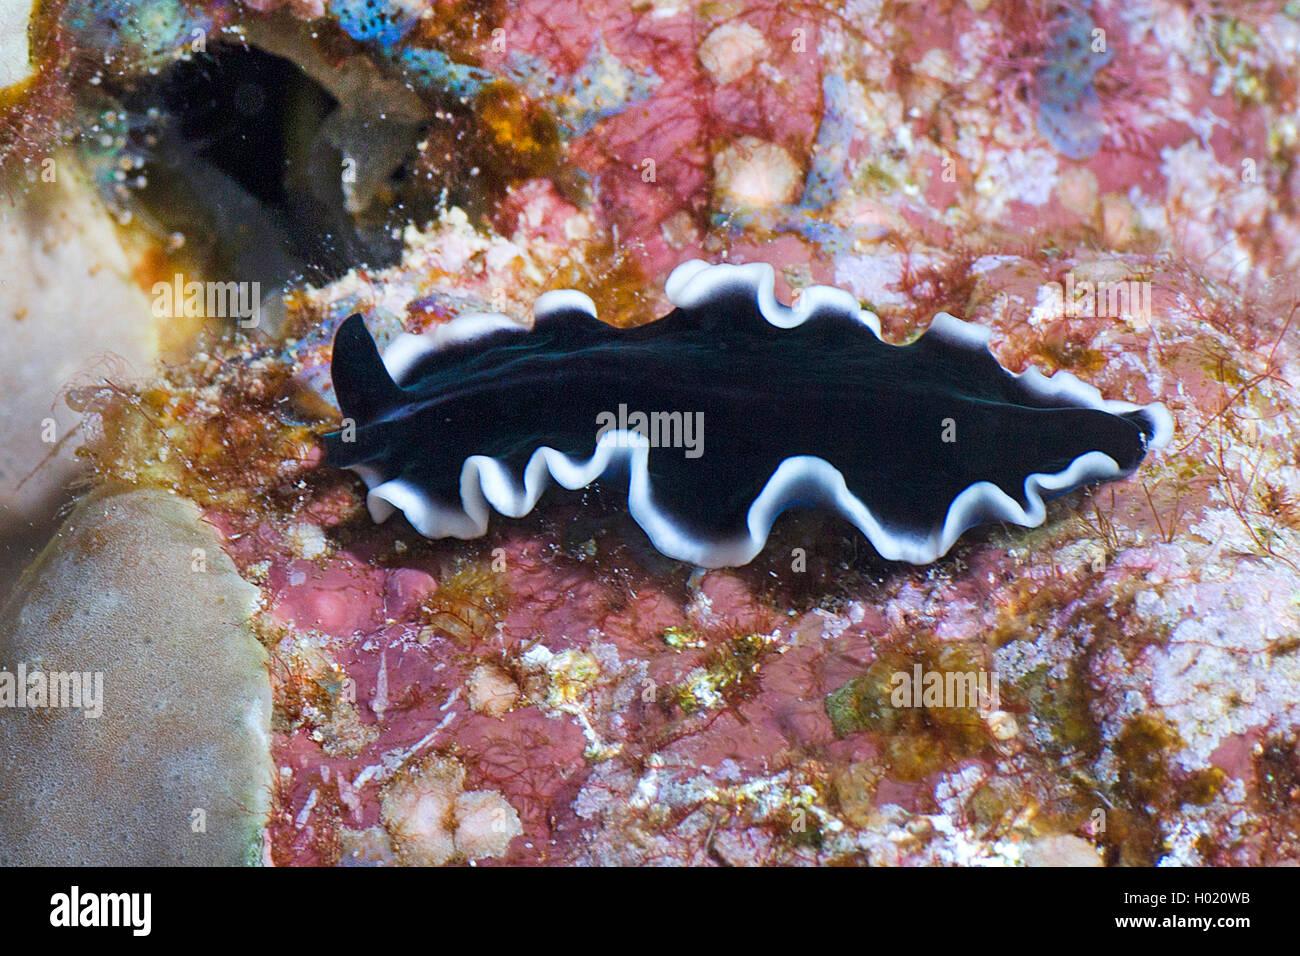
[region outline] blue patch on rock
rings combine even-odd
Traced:
[[[1074,4],[1063,3],[1056,8],[1051,17],[1050,39],[1044,53],[1045,63],[1035,72],[1033,94],[1038,103],[1037,128],[1057,152],[1071,159],[1084,160],[1095,154],[1104,139],[1105,127],[1094,83],[1096,73],[1111,61],[1113,54],[1109,48],[1093,50],[1095,24],[1087,12],[1090,3]]]

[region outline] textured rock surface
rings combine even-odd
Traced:
[[[339,91],[348,157],[360,159],[349,208],[392,172],[386,138],[350,135],[395,100],[358,93],[400,84],[438,111],[412,158],[402,256],[389,268],[372,261],[290,300],[275,341],[222,341],[136,390],[103,389],[86,403],[88,452],[101,475],[175,490],[207,507],[242,575],[262,589],[272,658],[276,784],[268,856],[283,864],[458,862],[499,847],[501,863],[1265,865],[1300,861],[1300,489],[1296,266],[1300,261],[1300,150],[1294,51],[1300,47],[1300,6],[1280,0],[1236,6],[1168,0],[1098,0],[1049,23],[1038,1],[832,5],[613,3],[526,0],[502,5],[258,0],[257,4],[172,7],[174,30],[69,18],[80,43],[114,71],[150,65],[215,16],[276,8],[309,20],[319,51],[280,38],[284,15],[245,34]],[[360,481],[320,464],[313,437],[336,424],[328,373],[333,329],[356,311],[383,343],[486,308],[526,319],[539,292],[581,287],[613,325],[638,325],[667,311],[659,290],[673,265],[694,258],[773,262],[786,300],[818,281],[845,287],[878,313],[886,341],[910,342],[944,309],[990,329],[996,358],[1009,369],[1068,370],[1114,399],[1164,402],[1176,419],[1176,440],[1127,481],[1055,500],[1041,529],[981,529],[928,568],[884,564],[833,518],[785,515],[761,558],[737,571],[697,572],[654,553],[611,490],[552,495],[526,520],[494,519],[484,539],[425,541],[398,517],[377,527],[365,512]],[[888,685],[918,665],[937,675],[998,678],[999,709],[890,699]],[[133,160],[126,136],[90,156],[111,195],[130,203],[114,172]]]
[[[77,179],[70,160],[55,159],[55,183],[36,183],[25,193],[9,189],[16,202],[0,202],[0,361],[4,369],[6,415],[0,417],[0,600],[4,599],[41,542],[53,532],[54,514],[67,497],[66,486],[79,469],[68,438],[80,418],[60,401],[64,389],[106,375],[123,384],[150,369],[157,354],[157,334],[145,293],[136,285],[111,219],[85,183]]]
[[[193,504],[159,492],[133,491],[121,494],[98,492],[80,503],[54,541],[20,583],[0,617],[0,662],[12,672],[21,661],[29,670],[103,672],[103,713],[94,719],[75,709],[0,709],[0,864],[235,864],[257,862],[261,856],[261,830],[271,795],[268,733],[271,699],[264,652],[247,626],[259,593],[240,578]],[[196,809],[202,810],[203,832],[196,832]]]

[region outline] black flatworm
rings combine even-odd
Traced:
[[[402,335],[381,356],[359,315],[344,321],[335,337],[331,373],[345,428],[324,437],[329,463],[354,469],[367,482],[370,515],[381,522],[397,507],[424,536],[471,538],[485,533],[490,507],[511,518],[529,513],[551,479],[571,490],[618,472],[627,480],[630,513],[662,553],[705,567],[745,565],[762,549],[776,515],[792,506],[833,508],[862,531],[884,558],[927,564],[946,552],[963,532],[979,522],[1004,521],[1035,527],[1045,519],[1044,498],[1133,472],[1149,449],[1164,446],[1174,427],[1165,407],[1110,401],[1068,373],[1008,373],[987,350],[988,331],[941,312],[913,343],[897,347],[880,340],[877,319],[845,291],[819,285],[805,290],[792,308],[776,301],[774,272],[768,264],[713,265],[693,260],[676,268],[665,288],[676,309],[650,325],[621,330],[598,321],[592,300],[577,291],[550,292],[538,299],[532,328],[500,315],[467,314],[422,336]]]

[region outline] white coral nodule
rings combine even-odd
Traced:
[[[476,860],[503,856],[514,838],[523,832],[517,812],[499,792],[487,790],[463,791],[465,771],[454,759],[433,756],[404,771],[386,787],[381,797],[381,819],[392,838],[401,861],[409,865],[440,865],[457,860]]]

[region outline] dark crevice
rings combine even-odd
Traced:
[[[136,77],[125,90],[113,91],[133,118],[148,118],[131,124],[141,141],[132,144],[145,158],[145,184],[132,199],[143,220],[165,235],[183,235],[187,254],[217,280],[260,281],[264,293],[299,280],[323,284],[360,265],[381,268],[398,261],[401,242],[392,235],[404,222],[397,210],[382,209],[354,216],[346,207],[343,187],[344,157],[324,130],[340,105],[326,89],[290,60],[249,45],[221,44],[176,64],[157,76]],[[419,129],[407,130],[413,151]]]

